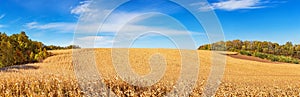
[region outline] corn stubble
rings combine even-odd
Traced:
[[[125,97],[129,96],[134,97],[140,96],[144,97],[155,96],[163,96],[167,95],[171,92],[176,95],[169,95],[172,96],[192,96],[196,97],[201,95],[203,91],[210,71],[211,63],[211,51],[198,51],[200,62],[200,69],[197,84],[189,95],[185,94],[176,94],[181,88],[175,86],[180,75],[181,65],[181,59],[179,50],[163,49],[129,49],[130,56],[129,57],[130,66],[134,72],[140,75],[147,75],[152,71],[149,62],[149,58],[154,54],[159,53],[165,57],[167,66],[166,67],[166,71],[163,77],[154,85],[146,87],[140,87],[131,85],[125,82],[119,77],[117,75],[112,62],[111,49],[95,49],[95,61],[101,77],[101,81],[105,83],[105,88],[102,88],[100,95],[104,96],[113,95]],[[62,96],[79,97],[84,96],[84,92],[80,87],[76,78],[74,71],[72,59],[72,50],[61,50],[59,51],[50,51],[55,55],[45,59],[42,63],[28,64],[22,66],[10,67],[1,69],[0,76],[1,76],[0,83],[0,96],[6,97],[17,96],[36,96],[40,97],[47,96],[56,96],[60,97]],[[238,59],[227,57],[225,73],[221,84],[216,92],[216,96],[226,97],[230,96],[300,96],[300,65],[281,63],[265,63]],[[94,50],[92,49],[83,49],[82,53]],[[128,78],[134,82],[135,79]],[[190,86],[188,87],[192,88],[194,87]],[[191,59],[196,61],[196,59]]]

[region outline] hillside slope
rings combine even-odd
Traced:
[[[35,96],[82,96],[82,92],[77,83],[75,76],[72,59],[72,50],[64,50],[62,51],[50,51],[56,55],[46,58],[42,63],[29,64],[1,69],[0,76],[1,74],[0,85],[0,96],[32,95]],[[226,66],[224,76],[221,85],[217,91],[217,96],[276,96],[293,95],[300,96],[300,65],[284,63],[279,63],[261,62],[239,59],[230,57],[226,57]],[[173,86],[176,82],[179,76],[181,59],[179,51],[172,49],[129,49],[130,57],[130,65],[133,70],[140,75],[145,75],[152,71],[149,64],[149,59],[152,54],[159,53],[165,57],[167,63],[166,72],[162,79],[156,84],[150,87],[142,88],[137,88],[124,82],[118,77],[117,77],[111,61],[111,49],[95,49],[95,57],[97,66],[104,81],[116,95],[121,96],[129,95],[136,96],[138,95],[143,96],[151,95],[156,96],[161,96],[174,88]],[[200,50],[195,52],[199,53],[200,67],[199,76],[197,84],[198,85],[194,90],[192,96],[199,96],[203,92],[203,88],[210,70],[211,57],[211,51],[204,51]],[[87,52],[93,52],[93,49],[80,49],[82,50],[77,50],[83,54]],[[198,61],[195,59],[190,59],[190,61]]]

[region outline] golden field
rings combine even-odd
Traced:
[[[42,96],[83,96],[84,92],[80,87],[76,78],[73,65],[77,63],[72,60],[72,50],[59,50],[57,51],[49,51],[54,55],[46,59],[41,63],[36,63],[10,67],[1,69],[0,76],[1,76],[0,83],[0,96],[6,97],[15,96]],[[106,85],[107,87],[99,91],[105,91],[98,95],[104,96],[113,95],[109,90],[113,91],[118,96],[134,96],[132,97],[141,96],[147,97],[150,96],[164,96],[172,90],[176,89],[180,90],[180,88],[174,86],[180,75],[181,65],[181,58],[179,50],[171,49],[129,49],[130,56],[129,57],[130,66],[134,72],[140,75],[146,75],[151,72],[151,67],[149,63],[149,60],[153,54],[159,54],[165,57],[166,63],[166,71],[163,77],[154,85],[147,87],[138,87],[127,83],[121,80],[121,78],[117,76],[115,69],[112,63],[111,49],[82,49],[77,50],[80,60],[86,60],[83,64],[91,64],[91,62],[95,62],[101,76],[102,80]],[[284,63],[260,62],[233,58],[226,56],[226,65],[224,75],[220,85],[216,93],[216,96],[239,96],[300,96],[300,65]],[[196,87],[190,95],[171,95],[174,96],[194,96],[196,97],[201,95],[203,91],[210,71],[211,63],[211,51],[200,51],[184,50],[187,52],[194,53],[192,52],[198,53],[200,61],[200,68]],[[190,58],[189,61],[197,61],[197,59]],[[91,57],[95,57],[94,61]],[[112,49],[115,50],[122,50],[120,49]],[[94,53],[91,56],[90,53]]]

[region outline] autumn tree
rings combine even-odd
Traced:
[[[21,33],[17,34],[12,34],[11,36],[7,36],[5,33],[1,33],[0,31],[0,48],[1,46],[0,53],[0,67],[2,67],[20,64],[24,64],[26,63],[38,61],[35,57],[37,55],[41,56],[42,57],[38,59],[43,59],[47,57],[49,55],[41,42],[33,41],[27,36],[25,32],[22,31]]]
[[[293,45],[293,43],[291,42],[286,42],[285,44],[281,45],[277,44],[279,43],[274,43],[266,41],[247,41],[235,40],[231,40],[233,41],[228,41],[224,42],[222,41],[210,44],[203,45],[198,48],[200,50],[219,50],[220,46],[220,44],[224,44],[225,43],[227,52],[228,51],[234,51],[238,52],[242,50],[247,51],[255,52],[259,52],[269,54],[280,55],[289,56],[297,58],[300,58],[300,45]]]
[[[277,44],[279,43],[274,43],[266,41],[248,41],[234,40],[232,41],[227,41],[225,42],[226,48],[225,50],[229,51],[240,52],[240,54],[251,56],[253,56],[265,59],[269,59],[273,61],[278,61],[283,62],[294,63],[298,64],[299,63],[300,53],[300,45],[293,45],[293,43],[291,42],[286,42],[285,44],[281,45]],[[214,43],[203,45],[198,48],[200,50],[223,50],[221,45],[222,44],[224,44],[224,42],[222,41]]]

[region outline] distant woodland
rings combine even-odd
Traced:
[[[300,45],[296,45],[291,42],[286,42],[285,44],[279,45],[281,44],[265,41],[247,41],[237,40],[234,40],[230,41],[225,41],[227,42],[222,41],[210,44],[203,45],[198,48],[200,50],[216,50],[229,51],[238,52],[241,54],[245,55],[258,57],[264,59],[268,59],[272,61],[277,61],[281,62],[294,63],[299,64],[300,52]]]
[[[31,40],[26,34],[26,33],[22,31],[21,33],[17,34],[13,34],[10,36],[6,35],[8,34],[2,33],[0,31],[0,68],[3,67],[14,65],[29,63],[42,61],[42,60],[51,55],[46,51],[49,50],[64,49],[79,48],[81,48],[77,46],[71,45],[67,47],[53,46],[47,46],[45,45],[41,42]]]

